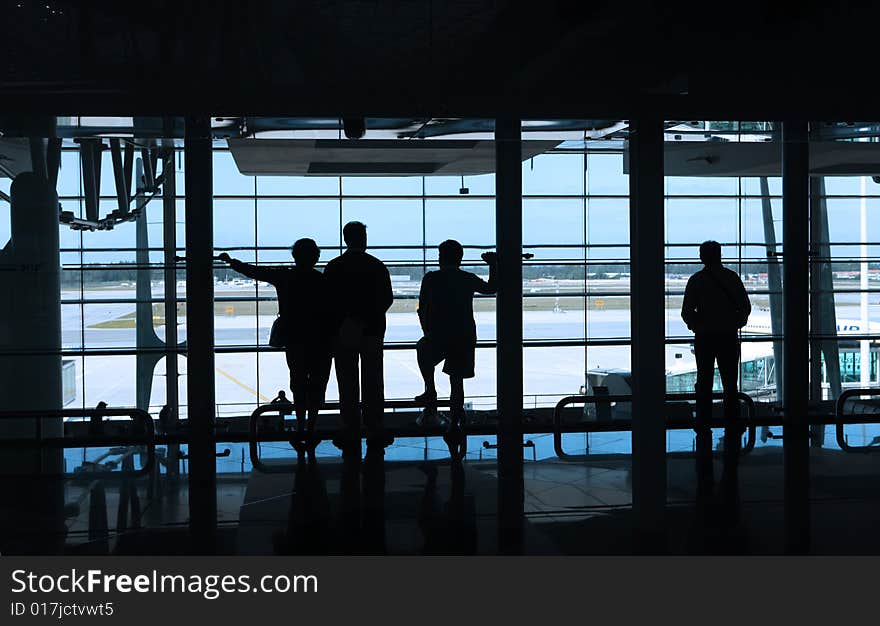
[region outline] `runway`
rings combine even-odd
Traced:
[[[219,415],[239,415],[250,412],[257,404],[273,399],[280,389],[288,389],[288,372],[282,352],[257,352],[256,345],[265,346],[274,315],[217,314],[215,318],[216,366],[216,398]],[[630,348],[626,346],[527,347],[524,351],[524,400],[527,406],[552,406],[560,396],[578,393],[588,369],[629,369]],[[72,351],[95,349],[135,349],[134,303],[112,303],[92,304],[63,304],[63,348]],[[630,333],[630,312],[625,309],[523,311],[525,340],[597,339],[626,340]],[[76,397],[71,406],[93,406],[102,400],[113,406],[135,405],[135,356],[69,356],[76,361]],[[413,349],[390,349],[385,352],[386,398],[409,398],[423,391]],[[496,388],[496,350],[487,348],[476,351],[476,378],[466,381],[466,394],[476,408],[494,408]],[[388,313],[387,344],[413,343],[422,335],[415,312]],[[165,402],[165,361],[160,361],[155,368],[151,393],[151,411],[157,411]],[[495,312],[486,311],[476,313],[479,340],[495,340]],[[81,294],[88,300],[134,298],[134,289],[93,289]],[[668,337],[691,336],[680,319],[678,309],[671,308],[666,311],[666,333]],[[178,384],[181,402],[186,404],[186,358],[178,357],[181,379]],[[838,318],[857,317],[858,307],[838,306]],[[447,379],[438,370],[437,379],[439,393],[448,394]],[[338,399],[335,376],[328,386],[328,400]],[[95,327],[119,320],[129,328]],[[157,336],[164,340],[165,324],[154,325]],[[186,340],[186,324],[178,326],[179,340]],[[877,319],[879,306],[871,305],[871,319]],[[161,288],[154,287],[154,298],[161,298]],[[81,296],[79,291],[64,294],[66,298]],[[233,353],[222,351],[234,347],[244,349]]]

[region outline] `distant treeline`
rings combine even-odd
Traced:
[[[528,280],[543,278],[566,280],[582,280],[588,276],[592,279],[600,279],[613,278],[630,272],[630,264],[599,264],[586,266],[573,264],[569,265],[524,265],[523,270],[523,277]],[[127,283],[135,284],[138,271],[127,263],[119,263],[120,267],[105,266],[93,269],[66,269],[62,271],[61,280],[62,288],[77,288],[81,285],[88,286]],[[699,269],[699,262],[690,264],[676,263],[666,265],[666,274],[690,275]],[[391,268],[391,275],[409,276],[412,281],[421,280],[422,269],[419,265],[407,268]],[[216,281],[229,281],[243,278],[240,274],[228,268],[218,268],[213,271]],[[745,274],[767,273],[767,263],[743,263],[742,270]],[[831,267],[835,272],[858,271],[860,264],[856,262],[834,262]],[[160,270],[150,270],[150,281],[164,281],[164,272]],[[177,281],[185,281],[185,271],[178,268]],[[479,265],[467,268],[481,274],[487,273]],[[880,263],[874,262],[868,264],[870,269],[880,269]]]

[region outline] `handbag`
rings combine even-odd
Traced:
[[[277,348],[283,348],[286,344],[286,328],[282,318],[279,314],[274,321],[271,328],[269,338],[269,346]]]

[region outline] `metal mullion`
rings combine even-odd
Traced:
[[[259,264],[259,256],[258,211],[257,178],[255,175],[254,180],[254,191],[253,195],[254,207],[254,254],[255,264]],[[258,348],[260,344],[259,326],[260,306],[261,300],[259,294],[259,281],[254,281],[255,300],[255,335]],[[260,402],[260,375],[261,365],[258,353],[256,356],[256,393],[255,402],[258,406]]]

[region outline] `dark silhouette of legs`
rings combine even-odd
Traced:
[[[436,364],[440,361],[435,359],[430,342],[426,337],[422,337],[416,344],[417,359],[419,368],[424,381],[425,389],[424,393],[416,397],[416,401],[424,401],[428,403],[436,400],[437,395],[434,377]]]
[[[460,425],[463,421],[464,413],[464,380],[459,376],[450,376],[450,388],[451,386],[450,401],[452,424]]]
[[[359,404],[360,390],[359,369],[358,365],[359,355],[357,350],[349,346],[339,345],[336,350],[334,356],[340,403],[340,410],[342,421],[342,431],[339,435],[337,444],[342,448],[343,454],[354,449],[356,442],[359,449],[360,427],[360,409]]]
[[[308,419],[307,428],[310,436],[314,433],[320,409],[325,402],[326,388],[329,380],[331,364],[330,350],[324,346],[314,346],[312,350],[309,359],[308,404]]]
[[[712,414],[712,395],[716,354],[714,338],[710,335],[697,334],[694,341],[694,351],[697,369],[697,377],[695,386],[696,398],[696,424],[695,428],[698,432],[704,429],[708,429]]]
[[[306,362],[305,346],[298,344],[293,344],[287,346],[285,350],[286,359],[290,374],[290,385],[292,396],[292,400],[299,424],[301,425],[305,422],[308,403],[308,368]]]
[[[450,375],[450,384],[451,388],[450,401],[450,422],[448,431],[444,436],[444,440],[449,448],[452,462],[460,461],[465,456],[467,449],[466,435],[463,430],[464,416],[464,385],[462,377]]]
[[[367,430],[367,446],[377,451],[382,449],[391,442],[383,432],[384,402],[384,344],[383,337],[362,335],[355,340],[344,343],[340,342],[335,354],[337,378],[339,386],[340,404],[344,431],[340,436],[344,454],[347,448],[353,448],[355,440],[359,443],[362,412],[364,425]]]
[[[300,343],[292,343],[286,347],[286,358],[290,373],[290,381],[294,408],[297,418],[297,434],[299,446],[308,443],[311,448],[316,441],[305,441],[312,439],[320,408],[323,405],[329,376],[331,358],[329,350],[326,346],[320,344]]]
[[[360,349],[360,360],[361,370],[360,374],[364,424],[367,430],[368,446],[373,440],[377,443],[384,438],[383,429],[384,405],[384,370],[383,337],[364,336]]]
[[[727,423],[740,421],[739,401],[737,395],[738,364],[740,352],[739,342],[735,332],[719,336],[718,343],[715,351],[724,395],[724,416]]]

